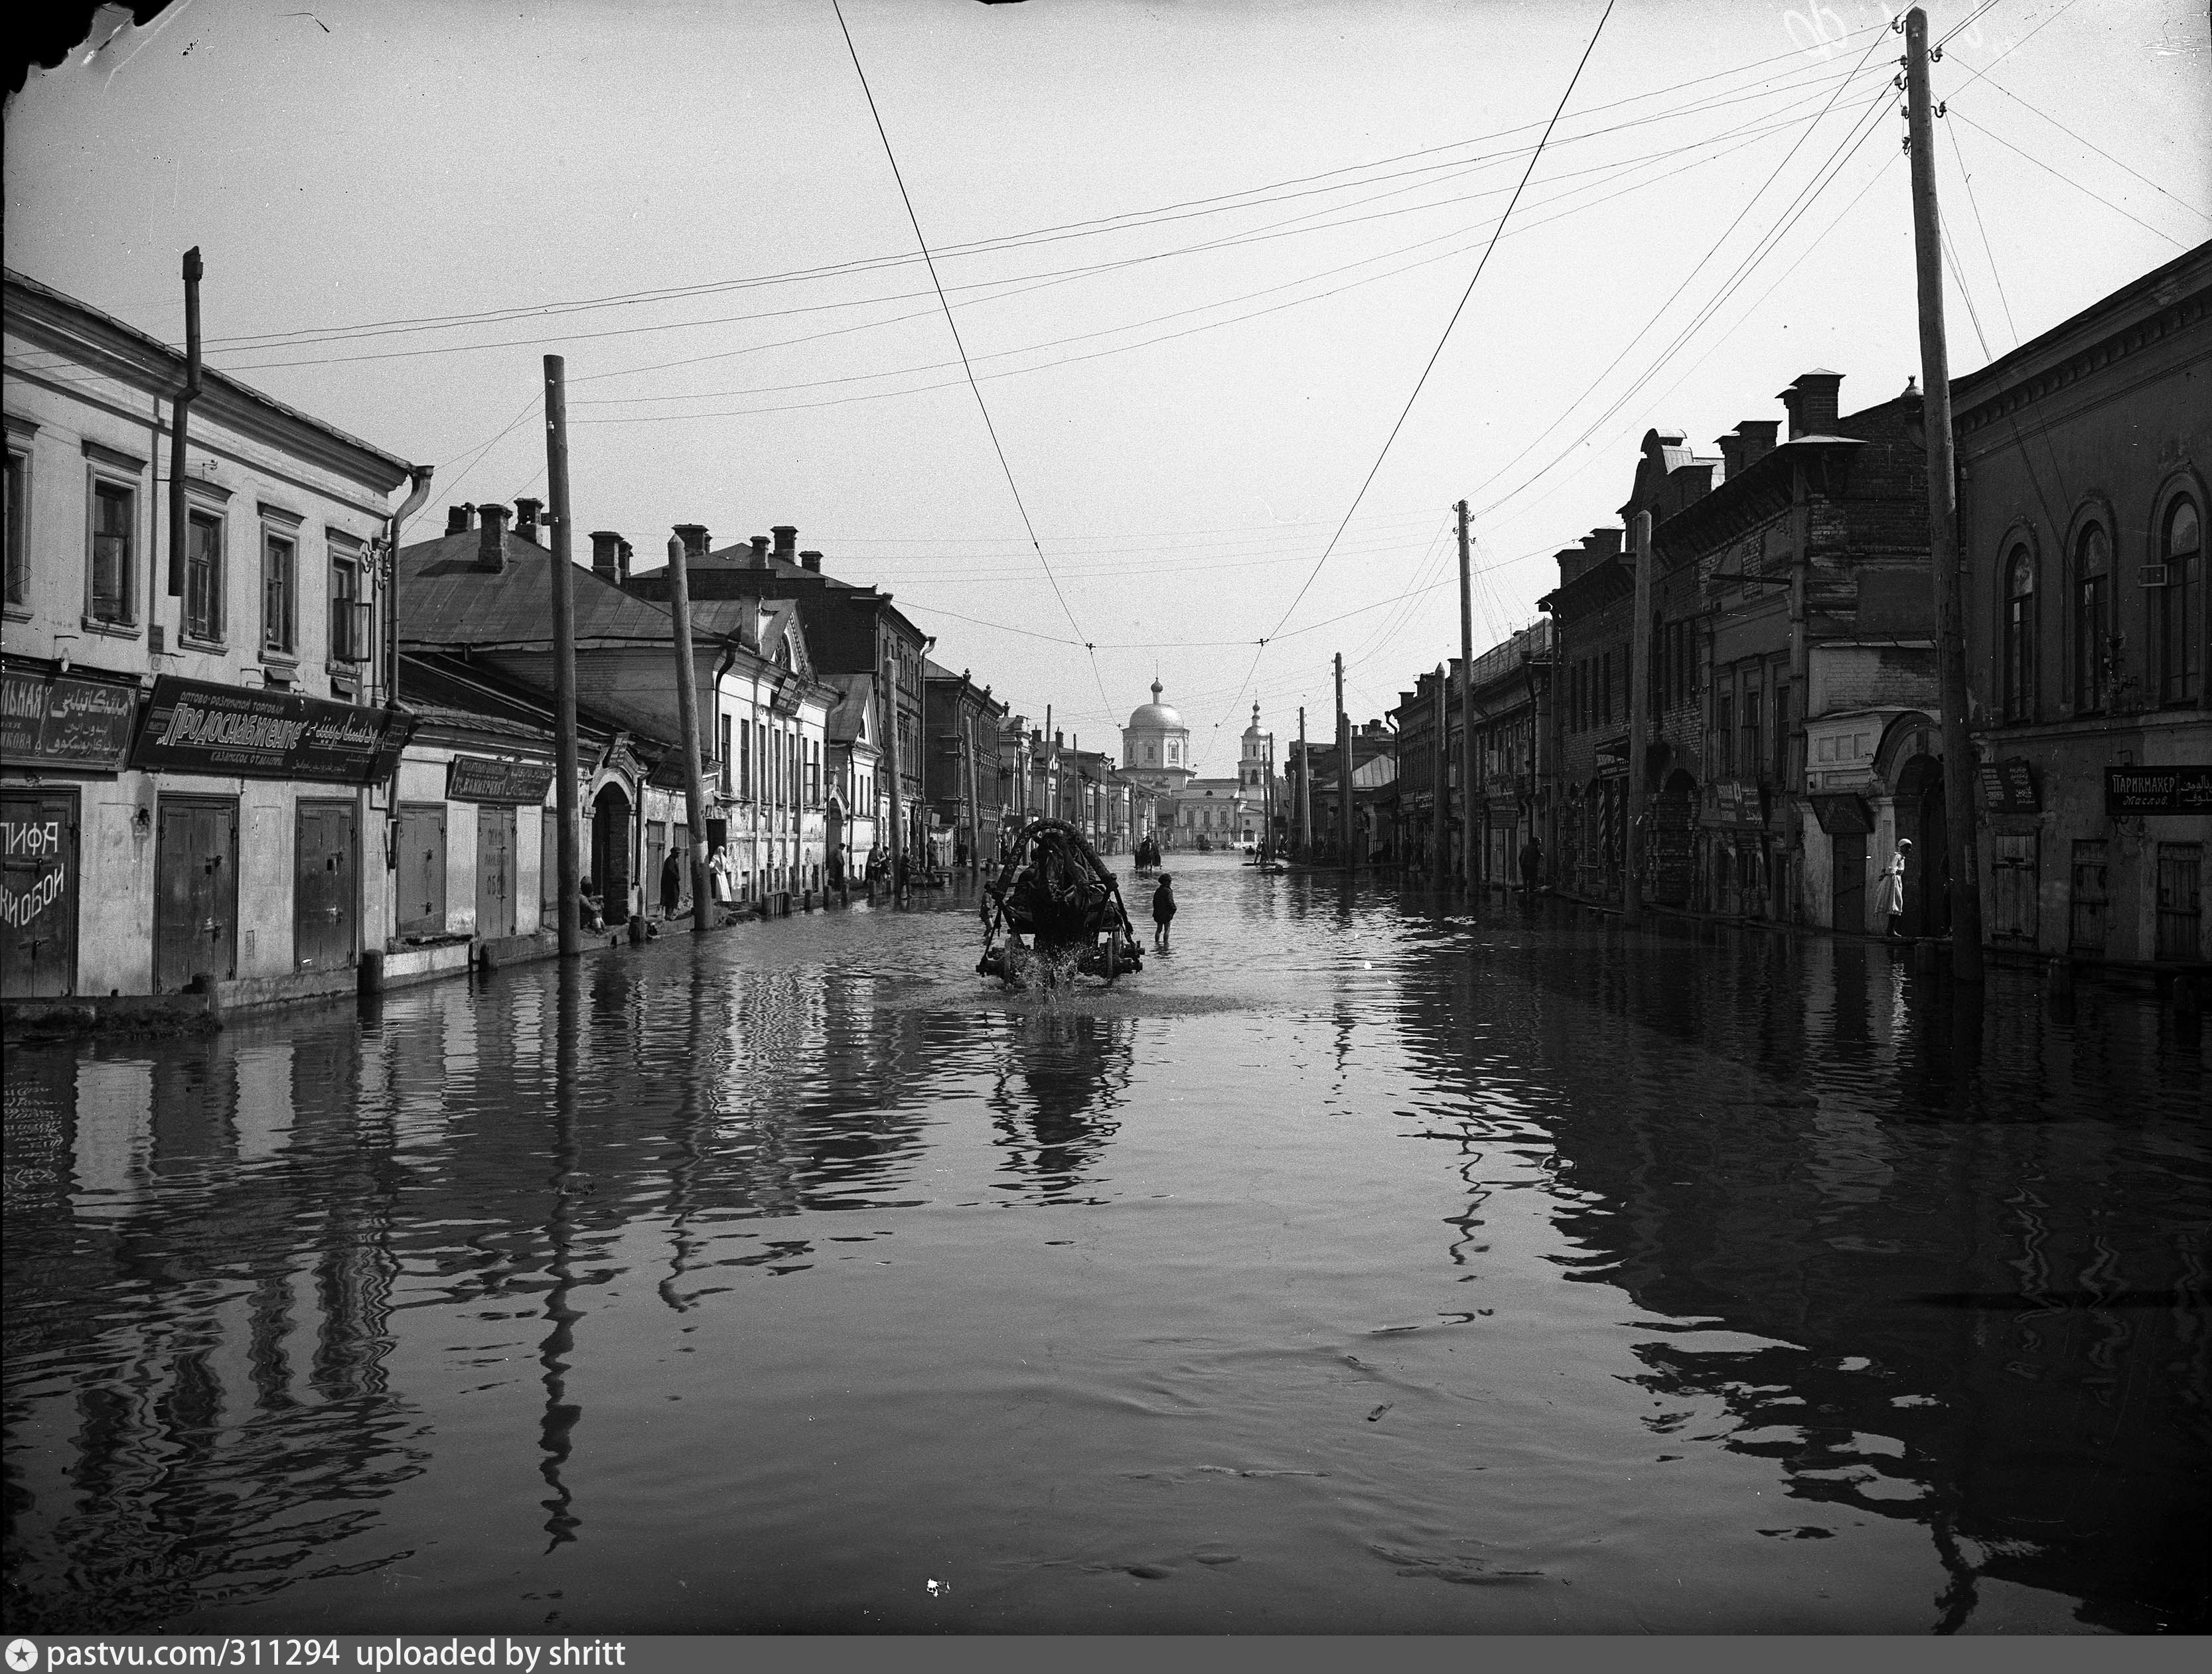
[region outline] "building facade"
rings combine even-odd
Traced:
[[[1991,943],[2039,954],[2180,969],[2204,961],[2212,941],[2203,873],[2212,829],[2212,709],[2207,689],[2208,597],[2203,537],[2212,481],[2212,246],[2201,246],[1954,385],[1954,418],[1960,479],[1960,523],[1980,819],[1984,925]]]
[[[386,707],[383,548],[402,488],[429,473],[210,370],[189,409],[179,543],[172,540],[173,428],[185,359],[150,336],[11,270],[5,285],[6,570],[0,829],[6,888],[0,920],[0,992],[20,998],[206,991],[232,1005],[347,985],[364,950],[382,947],[390,931],[382,814],[409,721]]]

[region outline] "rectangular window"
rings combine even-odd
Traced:
[[[355,664],[370,660],[370,605],[361,597],[359,561],[355,554],[333,549],[331,568],[331,599],[330,660]]]
[[[1785,682],[1776,684],[1773,694],[1773,720],[1771,776],[1775,784],[1787,788],[1790,784],[1790,686]]]
[[[296,542],[291,537],[269,530],[264,535],[263,591],[263,650],[289,657],[295,653],[296,603]]]
[[[732,788],[731,752],[732,732],[732,719],[726,713],[718,719],[718,790],[724,796],[730,795]]]
[[[222,519],[212,514],[193,511],[188,515],[185,585],[182,631],[185,637],[211,644],[220,644],[223,633]]]
[[[1714,772],[1719,774],[1728,774],[1733,772],[1733,739],[1734,700],[1732,695],[1724,694],[1716,699],[1715,722]]]
[[[5,577],[5,604],[21,607],[28,603],[29,565],[27,532],[27,518],[30,467],[27,453],[10,446],[7,451],[4,482]]]
[[[738,766],[739,795],[750,802],[753,798],[752,761],[753,758],[752,738],[753,722],[749,719],[738,723],[739,761]]]
[[[2204,600],[2202,548],[2168,555],[2166,582],[2157,592],[2160,603],[2161,700],[2167,704],[2196,703],[2202,691],[2204,632],[2201,617]]]
[[[1761,746],[1761,726],[1762,694],[1756,686],[1747,686],[1741,694],[1741,712],[1742,739],[1741,751],[1741,771],[1747,778],[1756,779],[1765,763]]]
[[[134,599],[136,489],[106,479],[95,479],[93,488],[89,615],[94,621],[127,625],[135,622]]]

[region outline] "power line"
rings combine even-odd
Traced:
[[[837,0],[833,0],[833,8],[907,212],[959,355],[964,373],[1030,540],[1079,640],[1084,640],[1082,630],[1043,553],[969,360],[957,325],[936,272],[935,264],[903,181],[903,178]],[[1089,660],[1103,700],[1111,707],[1092,652]]]
[[[2182,242],[2039,159],[1959,111],[1949,113],[2062,181],[2178,248],[2187,248]]]

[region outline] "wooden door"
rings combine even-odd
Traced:
[[[1832,838],[1832,929],[1856,934],[1868,931],[1865,904],[1867,849],[1866,833],[1838,833]],[[1886,931],[1886,925],[1875,928]]]
[[[2038,935],[2039,839],[2035,834],[1996,834],[1992,835],[1991,888],[1992,923],[1990,932],[1994,938],[2033,943]]]
[[[78,794],[74,788],[16,788],[0,795],[0,994],[9,998],[58,997],[75,992],[78,907]]]
[[[296,821],[294,961],[295,969],[323,971],[349,967],[354,963],[356,943],[355,807],[351,802],[302,800],[298,805]]]
[[[235,798],[161,798],[157,835],[155,986],[157,992],[182,992],[198,973],[227,981],[236,976],[237,804]]]
[[[508,937],[515,932],[515,810],[512,805],[484,805],[477,807],[477,933],[481,938]]]
[[[428,936],[443,933],[447,927],[447,827],[445,804],[404,804],[400,811],[398,876],[399,932],[403,935]]]

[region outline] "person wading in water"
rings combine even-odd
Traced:
[[[1171,875],[1162,874],[1152,901],[1152,913],[1155,922],[1155,946],[1164,950],[1168,945],[1172,920],[1176,912],[1176,903],[1173,894]]]

